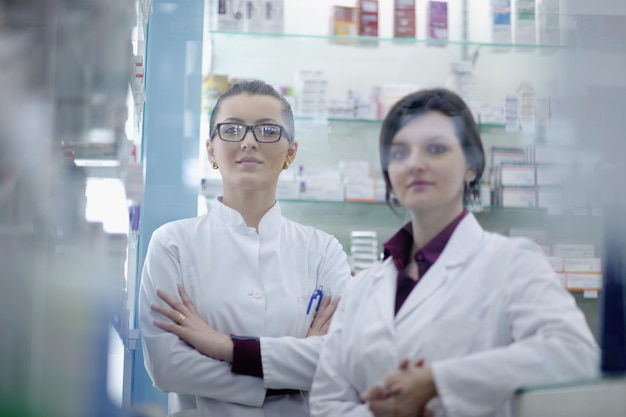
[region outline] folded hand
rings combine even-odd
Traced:
[[[233,352],[233,345],[232,341],[228,335],[221,333],[211,327],[199,316],[193,303],[181,284],[178,284],[178,289],[180,300],[157,288],[157,294],[170,308],[152,304],[151,309],[171,320],[169,321],[154,321],[154,325],[166,331],[176,335],[188,343],[201,353],[212,358],[225,361],[232,362]]]

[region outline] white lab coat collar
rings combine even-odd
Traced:
[[[473,257],[480,248],[480,244],[484,231],[473,214],[469,213],[458,225],[440,256],[421,280],[416,291],[412,291],[394,319],[398,321],[409,316],[411,311],[422,304],[444,285],[451,275],[450,270],[462,265]],[[393,309],[389,309],[391,300],[395,299],[397,269],[390,257],[372,272],[374,296],[388,325],[393,329]]]
[[[222,220],[227,226],[242,233],[248,234],[256,230],[252,227],[248,227],[242,215],[237,211],[221,202],[221,196],[216,199],[211,201],[211,213]],[[261,237],[272,235],[278,232],[281,224],[284,220],[278,201],[275,203],[262,218],[259,223],[258,233]]]

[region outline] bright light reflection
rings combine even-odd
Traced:
[[[112,328],[110,328],[109,337],[109,349],[107,368],[107,393],[113,404],[121,408],[123,400],[123,389],[124,357],[124,347],[120,338],[116,331]]]
[[[125,192],[124,183],[118,179],[105,179],[87,178],[86,194],[87,201],[86,208],[86,220],[92,222],[102,222],[105,233],[113,233],[128,234],[129,224],[129,218],[127,202]]]

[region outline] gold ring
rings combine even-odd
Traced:
[[[182,323],[186,318],[187,317],[182,314],[180,314],[176,320],[175,319],[176,324],[181,325]]]

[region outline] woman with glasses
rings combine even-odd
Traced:
[[[339,416],[361,417],[472,416],[512,416],[511,400],[514,392],[522,386],[560,383],[593,378],[598,371],[598,349],[584,316],[569,293],[563,287],[539,247],[527,239],[510,238],[483,230],[473,215],[464,209],[464,204],[476,196],[485,164],[484,150],[476,124],[468,107],[459,96],[445,89],[417,91],[398,101],[390,110],[383,123],[380,138],[380,159],[389,201],[391,194],[410,214],[412,219],[384,244],[386,258],[351,280],[334,319],[321,354],[310,397],[311,414],[316,417]]]
[[[294,139],[294,117],[289,103],[270,86],[261,81],[236,83],[218,99],[210,119],[210,137],[206,143],[209,161],[214,169],[219,169],[223,179],[223,195],[213,202],[209,214],[168,223],[156,230],[151,239],[143,270],[139,306],[140,327],[147,370],[156,387],[169,393],[169,410],[174,416],[235,417],[308,416],[307,392],[310,388],[322,343],[350,271],[345,253],[335,238],[319,230],[293,222],[283,217],[276,196],[277,181],[282,170],[288,168],[296,156],[298,144]]]

